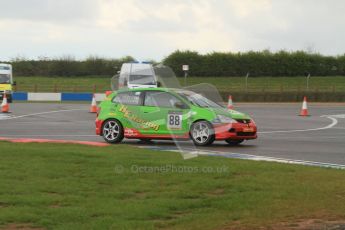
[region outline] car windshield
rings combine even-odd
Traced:
[[[10,83],[10,79],[8,75],[6,74],[0,74],[0,84],[5,84]]]
[[[199,94],[189,91],[181,91],[177,92],[180,96],[187,100],[192,104],[199,107],[206,108],[224,108],[224,107],[214,102]]]
[[[148,85],[156,85],[156,83],[155,79],[153,75],[130,75],[129,78],[129,84],[133,84]]]

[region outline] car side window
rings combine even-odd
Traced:
[[[147,91],[145,95],[145,99],[144,104],[146,106],[165,107],[170,108],[175,108],[176,101],[177,102],[182,103],[182,101],[174,96],[170,94],[165,92],[153,91]]]
[[[119,93],[113,100],[114,103],[117,103],[127,105],[138,105],[142,104],[139,102],[142,100],[140,100],[142,92],[126,92],[122,93]]]

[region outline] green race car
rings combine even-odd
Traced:
[[[237,145],[245,140],[257,138],[257,128],[255,122],[247,115],[234,110],[230,110],[212,101],[201,95],[191,91],[180,89],[156,88],[139,88],[137,89],[123,89],[113,93],[106,98],[100,105],[96,121],[96,134],[103,136],[104,140],[109,143],[117,143],[122,142],[123,138],[147,140],[156,139],[170,139],[181,140],[191,139],[196,145],[201,146],[210,145],[216,140],[224,140],[231,145]]]

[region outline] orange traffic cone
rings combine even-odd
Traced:
[[[7,99],[6,92],[4,92],[3,100],[1,106],[1,112],[4,113],[9,113],[9,105],[7,101]]]
[[[97,104],[95,96],[95,94],[93,94],[92,103],[91,104],[90,113],[97,113],[98,107],[97,109]]]
[[[302,108],[300,112],[299,116],[309,116],[307,105],[307,97],[305,96],[303,101]]]
[[[230,109],[234,109],[232,98],[232,97],[230,94],[228,98],[228,103],[227,108]]]

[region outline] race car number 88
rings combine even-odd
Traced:
[[[180,114],[168,114],[168,128],[171,129],[181,129],[182,127],[182,115]]]
[[[170,115],[169,118],[169,125],[180,125],[180,119],[179,115],[175,116],[176,115]]]

